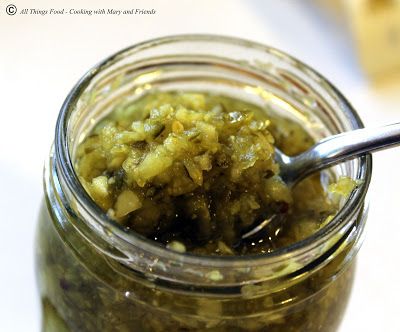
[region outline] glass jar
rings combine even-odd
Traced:
[[[55,140],[44,174],[45,197],[37,233],[37,267],[38,281],[43,307],[43,331],[286,331],[335,331],[344,312],[353,281],[355,257],[361,243],[367,212],[365,197],[370,182],[372,162],[370,154],[339,165],[320,174],[327,177],[346,175],[361,183],[343,203],[340,211],[328,224],[311,236],[290,246],[265,254],[236,257],[216,257],[174,252],[115,223],[93,202],[80,184],[73,167],[76,148],[97,121],[121,103],[134,100],[149,92],[174,90],[203,91],[232,96],[263,107],[298,122],[317,140],[328,135],[363,127],[359,117],[346,100],[326,79],[299,61],[275,49],[241,39],[208,35],[183,35],[152,40],[133,46],[110,57],[89,71],[72,90],[62,107],[57,124]]]

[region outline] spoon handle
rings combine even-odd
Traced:
[[[297,156],[289,158],[283,161],[285,165],[284,168],[285,175],[288,181],[294,183],[312,173],[317,171],[347,160],[352,159],[366,153],[374,152],[380,150],[400,145],[400,123],[396,123],[376,128],[365,128],[347,132],[329,137],[321,141],[305,152]],[[290,174],[297,174],[295,179],[290,179]]]

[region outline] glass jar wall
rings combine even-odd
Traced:
[[[107,59],[86,74],[67,97],[59,116],[54,146],[45,169],[45,197],[37,233],[37,274],[43,309],[43,331],[266,331],[335,331],[344,311],[353,280],[355,256],[360,246],[367,212],[365,198],[371,175],[371,156],[366,156],[337,166],[322,175],[328,177],[348,176],[362,183],[343,204],[338,214],[326,226],[302,241],[268,254],[236,257],[213,257],[173,252],[115,223],[92,201],[80,184],[73,167],[76,147],[97,122],[121,103],[133,101],[152,91],[204,91],[234,97],[268,109],[277,115],[287,117],[299,123],[316,141],[327,135],[363,127],[360,119],[342,95],[321,76],[308,67],[280,51],[244,40],[217,36],[187,35],[157,39],[128,48]]]

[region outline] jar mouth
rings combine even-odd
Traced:
[[[188,35],[177,35],[158,38],[133,45],[110,56],[95,66],[84,75],[73,88],[63,103],[57,122],[55,140],[55,159],[57,175],[63,182],[69,192],[73,195],[76,202],[96,224],[93,228],[102,227],[113,235],[114,243],[116,239],[168,260],[172,260],[195,265],[220,267],[239,266],[254,266],[265,262],[281,260],[287,257],[300,255],[322,244],[344,229],[350,218],[362,205],[369,186],[372,170],[372,158],[370,154],[359,157],[356,172],[356,180],[360,180],[360,185],[353,192],[329,224],[314,233],[309,237],[285,247],[279,248],[269,253],[240,256],[208,256],[189,253],[179,253],[168,249],[160,244],[141,235],[131,230],[127,230],[110,218],[90,197],[81,184],[74,169],[68,137],[68,123],[73,112],[76,108],[77,104],[85,89],[96,76],[112,64],[124,58],[125,54],[137,50],[147,49],[158,45],[188,40],[195,41],[215,41],[227,44],[237,44],[273,55],[294,64],[308,75],[315,77],[333,94],[340,104],[340,110],[351,124],[352,129],[362,128],[363,124],[359,116],[346,99],[327,79],[305,64],[293,57],[277,49],[258,43],[240,38],[216,35],[192,34]]]

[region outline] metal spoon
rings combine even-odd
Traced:
[[[380,127],[360,129],[343,133],[328,137],[320,141],[308,150],[296,156],[290,157],[286,155],[278,149],[275,148],[275,160],[280,166],[280,175],[283,180],[290,188],[309,175],[326,168],[347,160],[353,159],[364,154],[400,145],[400,123],[396,123]],[[277,217],[274,215],[259,224],[249,231],[242,235],[242,239],[246,239],[255,235],[268,225]]]

